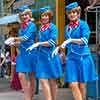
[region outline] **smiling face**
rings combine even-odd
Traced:
[[[27,13],[22,13],[21,16],[21,20],[24,22],[30,20],[30,15]]]
[[[19,16],[22,22],[25,22],[26,20],[26,22],[30,20],[32,17],[32,13],[30,9],[26,9],[26,10],[19,14]]]
[[[68,17],[70,21],[73,21],[78,19],[79,17],[79,15],[77,11],[76,10],[72,10],[68,12]]]
[[[49,15],[47,14],[42,14],[41,16],[41,20],[42,24],[46,24],[50,22]]]

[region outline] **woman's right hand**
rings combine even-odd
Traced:
[[[9,37],[9,38],[5,40],[5,44],[11,46],[15,44],[15,38],[13,37]]]
[[[58,54],[59,48],[61,47],[56,47],[56,48],[52,53],[52,57],[53,57]]]
[[[71,43],[72,41],[72,39],[70,38],[68,39],[61,44],[61,48],[65,48],[67,44]]]
[[[38,42],[36,43],[35,43],[26,49],[26,51],[31,51],[35,48],[36,48],[41,44]]]

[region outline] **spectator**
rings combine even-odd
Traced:
[[[3,79],[4,75],[5,69],[4,71],[5,67],[4,69],[4,64],[6,59],[3,53],[1,51],[0,54],[0,77],[2,77]]]
[[[90,3],[90,5],[86,7],[86,10],[90,10],[89,9],[93,8],[93,6],[100,6],[100,0],[92,0]]]
[[[18,73],[16,71],[16,62],[17,50],[15,50],[15,53],[12,58],[12,61],[11,68],[12,66],[11,70],[12,68],[11,73],[11,78],[12,76],[10,87],[15,90],[19,90],[22,89],[21,86],[20,81],[18,75]]]
[[[6,58],[5,62],[6,66],[6,76],[4,77],[9,78],[10,77],[11,71],[11,58],[10,53],[11,52],[7,51],[5,56]]]

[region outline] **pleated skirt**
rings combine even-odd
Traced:
[[[65,68],[66,72],[65,77],[65,82],[84,82],[82,83],[86,82],[90,82],[96,80],[98,80],[98,76],[96,71],[96,67],[92,58],[91,55],[86,55],[82,56],[72,53],[71,53],[67,56],[66,61],[66,70]]]

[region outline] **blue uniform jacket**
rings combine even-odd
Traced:
[[[46,30],[42,32],[39,31],[38,37],[40,42],[43,42],[48,41],[50,43],[50,47],[41,46],[40,45],[39,50],[44,53],[49,55],[50,56],[51,55],[53,50],[54,50],[56,46],[56,42],[58,37],[58,30],[56,26],[57,25],[55,25],[52,23],[50,23],[50,27]]]
[[[88,24],[84,21],[83,20],[79,20],[80,22],[78,27],[76,28],[71,28],[69,31],[68,28],[69,25],[68,24],[65,28],[65,38],[68,39],[70,38],[75,39],[81,39],[83,42],[84,43],[80,45],[73,43],[71,43],[67,45],[68,50],[68,54],[71,52],[82,56],[83,55],[89,55],[90,54],[90,50],[88,46],[88,40],[91,32],[90,31]]]
[[[36,25],[32,22],[30,20],[28,27],[24,29],[21,28],[19,32],[19,38],[20,36],[23,40],[23,42],[21,42],[20,46],[19,44],[19,49],[21,49],[21,48],[26,50],[26,49],[34,43],[36,36],[36,29],[37,31]]]

